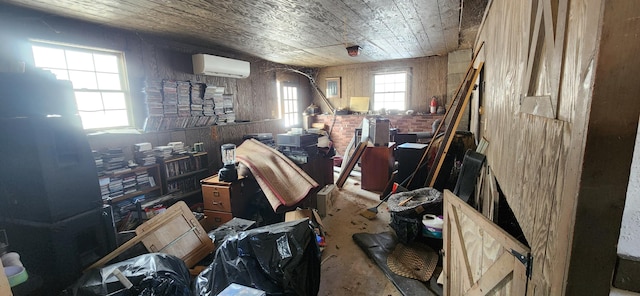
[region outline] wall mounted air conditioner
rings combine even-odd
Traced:
[[[250,63],[245,61],[238,60],[205,54],[194,54],[192,57],[194,74],[238,78],[245,78],[249,76],[250,72]]]

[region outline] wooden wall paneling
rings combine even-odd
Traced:
[[[558,171],[558,166],[562,144],[562,134],[564,131],[564,122],[550,119],[544,119],[545,125],[545,138],[541,149],[542,153],[540,169],[540,179],[538,190],[547,192],[535,192],[532,198],[533,206],[535,213],[532,236],[528,239],[531,245],[532,255],[534,259],[533,272],[535,276],[532,280],[535,286],[535,294],[549,295],[550,291],[549,283],[551,279],[549,278],[548,269],[545,269],[547,247],[549,232],[549,224],[552,209],[551,208],[555,203],[555,199],[560,197],[555,195],[556,179],[555,173]]]
[[[475,209],[482,213],[484,212],[484,211],[483,204],[484,206],[483,192],[484,192],[486,187],[487,187],[485,182],[487,173],[486,172],[486,162],[483,162],[483,164],[478,175],[476,184],[474,192],[474,201]]]
[[[434,56],[414,59],[406,59],[372,63],[362,63],[343,66],[337,66],[321,68],[318,74],[317,83],[323,91],[326,85],[325,79],[331,77],[342,77],[343,82],[342,89],[343,99],[330,99],[330,102],[336,107],[348,107],[348,99],[352,96],[369,96],[373,102],[373,74],[388,71],[407,70],[411,69],[411,89],[409,89],[410,97],[407,109],[412,109],[417,112],[428,112],[428,102],[424,102],[432,95],[437,95],[439,98],[446,94],[447,56]],[[322,108],[323,111],[328,111],[326,106],[321,101],[318,95],[314,93],[314,103]]]
[[[542,149],[529,149],[531,147],[544,145],[545,133],[545,120],[541,117],[520,113],[520,120],[523,121],[522,126],[526,127],[522,131],[525,135],[523,143],[524,150],[517,152],[525,154],[525,158],[523,179],[521,195],[513,198],[519,198],[521,201],[519,210],[520,214],[519,221],[528,221],[524,223],[520,223],[523,232],[528,241],[532,241],[536,209],[530,205],[535,203],[536,196],[540,196],[539,191],[544,189],[539,187],[540,173],[540,163],[542,159]]]
[[[185,146],[190,146],[194,143],[191,143],[187,142],[186,133],[186,131],[184,130],[176,130],[174,131],[170,131],[170,134],[171,142],[183,142]]]
[[[164,146],[171,142],[171,132],[169,131],[162,131],[156,133],[159,145]]]
[[[202,127],[204,128],[186,129],[184,132],[185,141],[185,145],[190,145],[192,148],[194,143],[201,142],[203,143],[204,149],[207,153],[207,157],[209,172],[213,173],[221,167],[221,163],[220,150],[219,146],[216,146],[211,143],[210,131],[210,127]]]
[[[427,102],[426,104],[427,99],[418,96],[421,92],[418,88],[431,89],[427,67],[427,60],[418,60],[415,67],[413,67],[412,72],[410,78],[411,91],[412,95],[410,105],[412,107],[407,109],[420,110],[428,110]]]

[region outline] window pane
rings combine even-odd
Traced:
[[[396,84],[393,84],[393,88],[392,91],[396,91],[401,92],[405,91],[406,86],[404,82],[400,82]]]
[[[96,70],[96,71],[100,72],[119,73],[118,64],[118,60],[116,56],[112,55],[108,55],[94,54],[94,59]]]
[[[43,43],[36,42],[32,47],[36,67],[51,71],[56,78],[71,81],[76,92],[76,104],[85,129],[93,129],[109,127],[120,127],[129,125],[129,115],[126,92],[122,70],[122,55],[115,52],[85,49],[70,46],[56,45],[49,46]]]
[[[374,110],[379,110],[383,108],[394,110],[402,110],[406,109],[406,90],[407,86],[406,77],[406,73],[393,73],[391,74],[380,74],[374,76]]]
[[[105,112],[106,116],[109,120],[109,122],[108,122],[103,125],[104,127],[109,126],[127,126],[129,125],[128,116],[126,110],[108,110],[106,111]]]
[[[94,111],[103,110],[103,106],[102,99],[99,92],[75,92],[75,95],[78,107],[78,110],[85,111]]]
[[[106,90],[121,90],[120,78],[121,77],[117,74],[96,73],[98,81],[98,85],[99,89]]]
[[[74,89],[97,89],[97,84],[96,79],[95,72],[75,71],[69,71],[70,80],[73,84]]]
[[[103,111],[91,112],[84,112],[80,111],[79,114],[81,118],[84,130],[85,129],[93,129],[102,127],[101,123],[106,121],[105,116]]]
[[[68,67],[71,70],[79,70],[94,71],[94,67],[92,54],[85,52],[71,51],[67,50],[66,55]]]
[[[66,69],[66,64],[64,50],[60,49],[42,47],[38,46],[32,46],[33,53],[35,65],[36,67],[47,68],[51,68]]]
[[[124,93],[120,92],[112,93],[107,92],[103,92],[102,97],[104,101],[104,108],[108,110],[109,109],[118,109],[122,110],[126,109],[126,102],[125,98]]]
[[[55,75],[58,80],[69,80],[68,72],[67,70],[51,69],[44,69],[51,72]]]

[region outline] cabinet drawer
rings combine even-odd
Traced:
[[[204,208],[206,210],[222,211],[227,212],[231,212],[231,188],[228,186],[204,185],[203,183],[202,189]]]
[[[205,218],[201,220],[201,224],[207,232],[214,229],[231,220],[232,220],[233,216],[231,213],[227,212],[214,211],[204,210]]]

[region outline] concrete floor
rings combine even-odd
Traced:
[[[356,244],[352,239],[352,235],[359,232],[376,233],[393,231],[389,226],[390,216],[385,203],[378,208],[378,213],[375,219],[369,220],[358,214],[363,210],[377,205],[380,201],[379,193],[361,190],[358,177],[351,176],[347,181],[343,188],[334,190],[335,198],[333,208],[323,220],[326,232],[326,246],[322,255],[321,281],[319,295],[402,295],[380,269]]]

